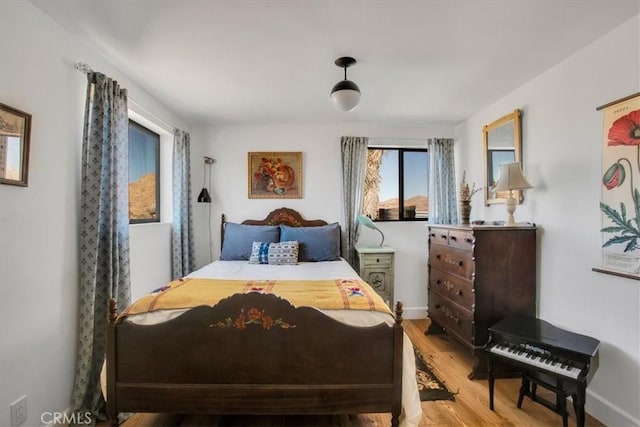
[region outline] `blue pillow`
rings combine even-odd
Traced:
[[[251,255],[253,242],[279,242],[280,227],[276,226],[247,225],[232,223],[226,223],[224,233],[224,240],[220,260],[249,260]]]
[[[333,223],[325,226],[305,227],[292,227],[284,225],[280,225],[281,231],[280,241],[299,241],[299,249],[298,260],[302,262],[333,261],[340,259],[340,227],[338,223]]]

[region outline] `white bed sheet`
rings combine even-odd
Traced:
[[[345,260],[317,262],[305,262],[294,265],[279,265],[251,264],[246,261],[216,261],[203,267],[187,276],[193,278],[204,278],[250,280],[327,280],[340,278],[345,279],[359,279],[358,275]],[[414,426],[418,424],[422,416],[422,412],[415,374],[415,358],[412,344],[405,332],[403,343],[403,374],[402,407],[401,426]],[[350,325],[363,327],[377,325],[381,323],[394,324],[394,318],[386,313],[361,310],[322,310],[325,314],[337,320]],[[128,316],[126,319],[134,323],[146,325],[159,323],[175,318],[186,310],[159,310],[153,312]]]

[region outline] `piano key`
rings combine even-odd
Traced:
[[[507,350],[502,349],[498,346],[493,346],[488,349],[489,351],[495,354],[500,355],[509,359],[515,360],[527,365],[545,370],[549,372],[570,378],[577,379],[582,370],[574,366],[570,366],[564,359],[551,355],[544,360],[544,361],[539,358],[530,358],[528,353],[525,354],[517,352],[515,353],[511,351],[511,347]]]

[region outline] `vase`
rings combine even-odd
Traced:
[[[460,214],[461,224],[467,225],[470,224],[470,219],[471,205],[469,200],[463,200],[461,201],[460,202]]]

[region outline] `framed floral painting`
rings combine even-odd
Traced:
[[[601,182],[602,194],[600,205],[602,220],[602,268],[596,268],[592,270],[640,280],[640,92],[597,108],[604,112],[603,131],[603,173]]]
[[[302,198],[302,152],[248,152],[248,198],[253,199],[282,198]]]

